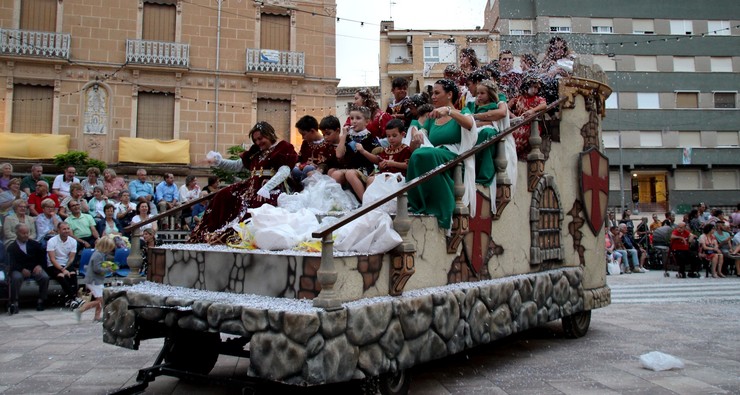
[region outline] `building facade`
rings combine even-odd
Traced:
[[[292,126],[300,116],[311,114],[319,118],[334,111],[336,98],[335,33],[336,2],[320,0],[291,1],[287,0],[242,1],[226,0],[116,0],[96,1],[74,0],[0,0],[0,76],[6,81],[0,88],[0,124],[3,132],[70,135],[70,149],[88,151],[92,157],[111,163],[118,162],[118,142],[121,137],[190,141],[190,164],[202,163],[209,150],[225,152],[227,147],[250,142],[247,133],[257,121],[269,121],[282,138],[297,144],[300,138]]]
[[[604,145],[610,161],[610,206],[660,212],[670,210],[684,212],[692,205],[704,202],[711,206],[733,206],[740,201],[740,116],[738,94],[740,77],[740,3],[732,0],[719,0],[698,4],[687,0],[677,0],[669,2],[626,0],[621,2],[546,0],[488,0],[485,11],[485,29],[500,34],[501,48],[512,50],[515,55],[530,53],[542,55],[549,39],[557,35],[567,40],[569,48],[584,62],[598,64],[606,71],[614,92],[607,102],[607,114],[603,126]],[[620,164],[624,175],[620,183]]]
[[[380,38],[380,90],[382,98],[381,103],[384,109],[388,104],[392,95],[391,90],[392,80],[398,77],[409,79],[409,95],[421,92],[427,85],[433,85],[435,81],[443,77],[444,70],[450,63],[459,66],[460,51],[464,48],[471,48],[475,50],[480,62],[484,64],[496,58],[498,52],[497,41],[493,39],[491,33],[482,29],[458,30],[442,30],[438,31],[401,29],[396,30],[393,21],[382,21],[381,25]]]

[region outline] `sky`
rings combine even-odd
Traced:
[[[461,29],[473,29],[477,26],[483,26],[483,14],[487,0],[459,0],[455,1],[427,0],[336,0],[337,5],[336,42],[337,76],[340,80],[339,86],[377,86],[379,77],[379,47],[380,21],[385,20],[394,20],[395,29],[432,30]]]

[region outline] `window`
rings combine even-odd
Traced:
[[[733,72],[732,61],[732,57],[711,57],[710,62],[711,72]]]
[[[56,31],[57,0],[24,0],[21,3],[20,24],[19,29],[26,30],[52,32]]]
[[[658,131],[641,131],[640,134],[640,145],[643,147],[663,147],[662,138],[662,132]]]
[[[552,17],[549,18],[550,24],[550,33],[571,33],[571,18],[562,18]]]
[[[717,147],[737,147],[740,145],[739,132],[737,131],[717,131]]]
[[[617,109],[618,107],[618,93],[616,92],[612,92],[612,94],[606,99],[605,104],[607,109]]]
[[[637,109],[660,109],[659,93],[637,92]]]
[[[439,62],[439,41],[424,41],[424,63],[430,63]]]
[[[633,19],[633,34],[654,34],[654,24],[653,20],[649,19]]]
[[[619,148],[619,132],[615,131],[605,131],[602,133],[602,137],[604,148]]]
[[[469,47],[475,50],[477,56],[480,63],[484,64],[489,62],[488,49],[486,44],[484,43],[472,43],[468,45],[470,46]]]
[[[54,88],[50,86],[42,86],[19,84],[14,84],[13,89],[12,118],[11,131],[17,133],[51,133],[52,129],[53,101],[53,92]]]
[[[657,71],[657,56],[634,56],[635,64],[635,71],[653,72]]]
[[[673,58],[674,68],[674,72],[695,72],[695,63],[693,57],[678,57],[674,56]]]
[[[700,189],[700,172],[697,170],[676,170],[674,174],[675,185],[675,189],[680,190],[696,190]]]
[[[698,92],[676,92],[676,108],[698,108]]]
[[[708,21],[708,35],[731,35],[730,26],[729,21]]]
[[[408,51],[408,46],[405,44],[391,44],[389,54],[389,63],[410,63],[411,61]]]
[[[554,263],[562,260],[564,251],[561,238],[563,215],[561,200],[554,177],[545,174],[535,185],[533,194],[540,197],[539,199],[532,199],[530,207],[531,247],[530,264],[534,265],[546,262]]]
[[[592,18],[591,23],[592,33],[601,34],[609,34],[613,33],[613,19],[596,18]]]
[[[677,134],[679,134],[679,147],[701,147],[701,133],[698,131],[681,131]]]
[[[616,67],[616,62],[611,58],[606,55],[593,55],[593,63],[600,66],[603,71],[615,71]]]
[[[713,186],[715,190],[734,190],[738,189],[738,175],[736,170],[713,170],[712,172]]]
[[[509,20],[509,35],[532,35],[533,30],[532,25],[532,20]]]
[[[290,118],[291,103],[289,100],[273,99],[268,99],[258,99],[257,104],[257,119],[268,122],[274,128],[278,138],[290,142],[291,137],[290,134],[291,129]]]
[[[736,98],[737,92],[714,92],[714,108],[722,108],[720,109],[728,108],[733,109],[731,108],[736,108]]]
[[[175,99],[173,94],[168,93],[138,92],[137,117],[137,137],[140,138],[170,140],[174,138],[174,109]]]
[[[612,191],[619,191],[620,189],[620,177],[619,171],[610,171],[609,174],[609,190]]]
[[[176,18],[176,8],[174,4],[166,4],[145,2],[143,9],[142,40],[171,42],[175,42]]]
[[[693,26],[691,20],[670,20],[670,34],[675,35],[693,35]]]
[[[269,49],[281,51],[290,51],[290,16],[282,14],[261,13],[260,32],[260,49]]]

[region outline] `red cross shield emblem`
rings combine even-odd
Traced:
[[[580,197],[583,204],[587,221],[594,235],[598,235],[604,224],[608,198],[609,178],[609,167],[608,158],[604,155],[596,148],[593,147],[588,150],[581,153],[579,159],[580,189]]]

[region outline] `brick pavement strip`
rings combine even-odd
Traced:
[[[712,279],[688,279],[664,278],[662,272],[652,271],[645,274],[608,276],[608,283],[613,289],[614,305],[593,311],[590,331],[583,339],[565,340],[558,321],[451,357],[414,367],[411,394],[608,394],[613,393],[658,394],[740,393],[740,354],[738,345],[740,322],[740,278]],[[19,315],[0,315],[0,394],[103,394],[134,383],[137,370],[152,364],[162,344],[161,339],[144,341],[138,352],[102,343],[101,325],[87,321],[77,324],[72,313],[58,308],[37,312],[27,305]],[[166,394],[236,394],[240,391],[160,377],[148,387],[147,393]],[[683,370],[656,372],[640,368],[639,355],[656,350],[676,356],[687,365]],[[222,356],[212,374],[221,377],[238,377],[246,373],[249,360]],[[326,388],[304,389],[294,388],[292,393],[325,393]],[[270,385],[268,391],[283,387]]]

